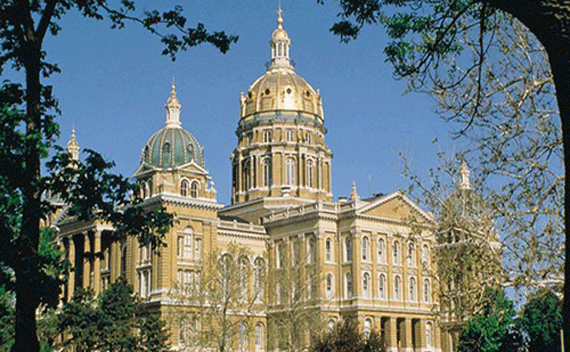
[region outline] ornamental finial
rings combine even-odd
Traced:
[[[180,128],[181,124],[179,118],[181,106],[177,98],[175,83],[173,76],[170,96],[167,101],[166,106],[166,122],[165,126],[168,128]]]
[[[72,126],[72,131],[70,139],[67,144],[67,151],[70,159],[74,161],[78,161],[79,159],[79,155],[80,147],[77,141],[75,133],[74,122]]]
[[[469,190],[470,188],[470,182],[469,178],[470,172],[466,163],[464,159],[462,163],[460,166],[458,171],[459,175],[459,184],[458,188],[461,190]]]
[[[277,22],[279,30],[280,29],[282,29],[283,20],[282,15],[282,10],[280,4],[279,7],[277,11],[278,17]]]

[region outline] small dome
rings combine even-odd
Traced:
[[[192,135],[192,134],[181,128],[163,128],[155,133],[148,141],[143,148],[141,156],[141,164],[144,163],[161,168],[169,168],[184,165],[192,161],[204,168],[204,154],[203,149]]]
[[[173,81],[170,95],[165,106],[166,110],[166,118],[165,127],[157,132],[151,137],[143,148],[141,155],[141,164],[146,164],[161,168],[170,168],[187,164],[192,161],[204,168],[204,151],[192,134],[182,128],[179,117],[181,109],[181,106],[177,98],[174,82]]]

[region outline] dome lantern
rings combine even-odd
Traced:
[[[469,190],[470,188],[470,182],[469,178],[470,172],[465,161],[463,161],[458,171],[459,175],[459,183],[458,188],[461,190]]]
[[[70,139],[67,144],[67,151],[70,159],[75,161],[79,161],[79,157],[80,147],[77,141],[75,134],[75,129],[73,125],[72,129],[72,133]]]
[[[280,6],[277,12],[278,16],[277,23],[278,25],[277,29],[273,32],[270,43],[271,49],[271,64],[270,68],[281,67],[292,68],[289,57],[289,50],[291,43],[291,41],[287,33],[283,28],[282,23],[283,23],[282,12]]]

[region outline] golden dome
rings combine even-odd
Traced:
[[[323,114],[320,93],[312,88],[303,78],[296,74],[290,62],[289,55],[290,40],[286,32],[282,27],[283,21],[280,8],[277,22],[278,28],[274,31],[270,42],[271,50],[271,63],[266,73],[255,81],[250,87],[246,95],[241,97],[241,117],[243,118],[257,113],[278,110],[304,112],[317,116],[321,123],[323,122]]]

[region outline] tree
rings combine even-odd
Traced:
[[[562,307],[562,302],[553,292],[542,289],[533,294],[523,307],[521,322],[524,330],[528,336],[529,344],[528,342],[529,351],[546,351],[561,352]]]
[[[155,10],[137,14],[134,1],[125,0],[115,4],[105,1],[48,0],[44,1],[7,0],[0,3],[0,71],[9,64],[16,70],[24,70],[25,84],[5,82],[0,93],[0,230],[0,262],[13,271],[16,301],[15,310],[15,341],[12,351],[38,351],[39,347],[36,335],[36,309],[42,303],[53,303],[52,297],[57,297],[58,281],[44,272],[47,259],[38,254],[41,220],[46,218],[51,210],[44,197],[47,191],[72,205],[74,213],[83,217],[95,215],[114,224],[121,224],[117,235],[137,235],[146,243],[160,243],[152,238],[169,221],[167,216],[159,211],[150,216],[135,207],[126,208],[128,195],[135,187],[124,178],[108,174],[107,170],[112,166],[95,153],[89,153],[85,164],[63,174],[77,173],[90,187],[83,189],[76,187],[71,191],[66,191],[75,179],[62,177],[56,182],[49,182],[51,177],[42,175],[46,157],[54,150],[54,141],[59,132],[55,117],[59,112],[51,86],[42,84],[42,79],[59,71],[58,66],[48,61],[43,45],[47,36],[57,36],[62,18],[70,11],[76,10],[85,17],[100,20],[110,18],[113,28],[123,28],[127,22],[135,22],[158,37],[166,45],[162,53],[174,59],[177,52],[202,43],[210,43],[224,53],[237,38],[221,32],[209,33],[201,23],[188,28],[180,6],[162,13]],[[59,154],[53,166],[62,164],[63,157]],[[169,31],[176,30],[179,35]]]
[[[518,329],[518,321],[515,321],[515,313],[513,304],[505,295],[504,291],[491,288],[486,291],[487,299],[481,310],[468,320],[459,338],[459,352],[472,352],[517,351],[522,342],[520,333]]]
[[[310,352],[382,352],[386,351],[385,343],[374,329],[370,333],[364,334],[359,333],[357,323],[352,319],[347,319],[334,325],[333,330],[321,335],[317,341],[310,348]]]
[[[285,260],[285,252],[283,244],[276,246],[276,255],[281,257],[276,261],[280,262],[279,267],[269,267],[269,286],[276,291],[269,292],[270,300],[268,310],[268,327],[270,334],[270,346],[283,351],[294,352],[306,350],[307,345],[322,332],[324,325],[324,317],[320,310],[319,287],[323,280],[316,253],[314,253],[315,247],[311,245],[309,251],[304,251],[300,238],[295,238],[290,241],[292,248],[289,260]]]
[[[61,313],[57,315],[57,321],[58,331],[63,339],[62,348],[71,347],[78,351],[91,351],[95,350],[116,351],[132,351],[136,352],[155,351],[161,352],[170,350],[167,344],[168,334],[164,329],[165,323],[154,314],[149,314],[142,303],[134,296],[132,288],[123,277],[113,283],[96,299],[91,292],[79,289],[75,292],[71,301],[65,304]]]
[[[381,23],[387,28],[388,34],[393,40],[384,50],[393,66],[398,77],[410,77],[415,89],[439,83],[433,79],[453,72],[455,62],[461,62],[464,45],[462,41],[466,37],[476,44],[476,61],[467,72],[473,72],[477,78],[474,86],[475,100],[465,131],[469,129],[477,115],[478,106],[484,99],[483,63],[490,59],[488,49],[494,40],[500,21],[512,17],[521,22],[540,42],[546,51],[555,90],[561,126],[565,171],[570,170],[570,83],[567,78],[570,73],[570,38],[568,31],[570,16],[568,1],[551,1],[457,0],[440,1],[402,0],[340,0],[340,21],[330,29],[345,41],[356,38],[361,28],[366,25]],[[565,244],[570,243],[570,182],[564,179],[564,222]],[[566,245],[564,270],[565,276],[564,295],[570,297],[570,246]],[[570,325],[570,302],[564,300],[565,325]],[[565,330],[566,349],[570,349],[570,329]],[[460,77],[458,81],[446,88],[452,89],[464,79]],[[520,57],[521,62],[526,58]]]
[[[193,279],[179,277],[177,286],[171,293],[171,297],[177,304],[172,317],[174,321],[178,323],[180,344],[184,347],[218,351],[222,352],[236,349],[247,350],[247,337],[252,327],[249,320],[257,310],[261,311],[265,291],[263,279],[266,270],[265,266],[252,268],[251,251],[246,246],[230,243],[227,248],[213,250],[208,255]]]

